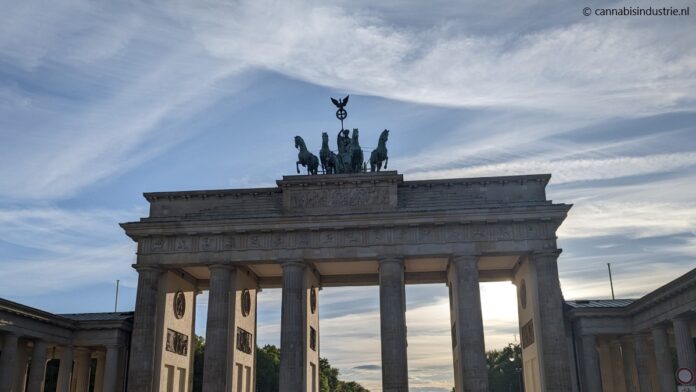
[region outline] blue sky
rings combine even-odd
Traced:
[[[328,97],[351,94],[347,126],[360,128],[363,146],[375,146],[381,129],[390,128],[390,167],[413,179],[544,173],[554,174],[547,193],[554,201],[575,204],[559,233],[561,282],[567,299],[609,296],[605,263],[612,262],[618,297],[637,297],[694,268],[696,251],[696,50],[694,17],[584,17],[581,8],[601,3],[569,1],[374,2],[358,0],[333,2],[211,1],[190,2],[4,2],[0,36],[0,296],[53,312],[109,311],[113,308],[114,280],[122,280],[121,310],[132,309],[135,295],[134,246],[117,225],[147,215],[147,204],[141,192],[272,185],[283,174],[293,174],[296,154],[292,138],[299,133],[313,150],[319,150],[322,130],[334,134],[338,127]],[[377,288],[328,288],[321,292],[322,352],[349,377],[379,391],[379,334]],[[452,376],[445,287],[426,285],[407,288],[411,388],[420,392],[450,390]],[[514,339],[516,316],[513,288],[508,284],[482,285],[487,347],[499,347]],[[259,342],[278,343],[279,290],[267,290],[260,294]],[[630,3],[604,1],[601,7],[650,6],[650,2],[639,0]],[[695,8],[691,0],[671,0],[666,6]],[[205,314],[206,296],[200,296],[199,315]]]

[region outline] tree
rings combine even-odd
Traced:
[[[486,352],[486,358],[488,370],[489,387],[489,391],[494,392],[504,392],[511,391],[520,392],[524,391],[521,375],[522,365],[522,354],[520,344],[511,343],[501,350],[494,350]]]
[[[194,349],[193,380],[193,392],[202,392],[203,374],[203,366],[205,343],[205,338],[194,334],[193,351]]]
[[[256,367],[256,392],[275,392],[279,391],[280,350],[275,345],[267,345],[262,348],[257,348]]]
[[[267,345],[262,348],[256,348],[256,392],[279,392],[280,349],[273,345]],[[345,382],[338,379],[339,374],[339,370],[332,367],[326,358],[320,358],[320,392],[370,392],[355,381]],[[202,337],[195,336],[194,365],[194,392],[202,392],[202,383],[203,365],[205,342]]]

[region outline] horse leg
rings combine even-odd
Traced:
[[[300,174],[299,165],[302,162],[298,161],[297,160],[296,165],[297,174]]]
[[[387,170],[388,159],[388,155],[386,158],[385,156],[385,162],[384,169]]]

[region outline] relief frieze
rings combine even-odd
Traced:
[[[549,239],[542,234],[549,230],[554,231],[546,227],[554,223],[538,221],[533,222],[480,223],[468,224],[450,224],[409,226],[313,230],[237,233],[217,235],[191,235],[171,237],[159,236],[146,238],[142,245],[145,253],[212,252],[229,251],[318,248],[416,244],[529,240]]]
[[[293,210],[305,210],[324,211],[328,210],[349,211],[355,211],[364,208],[373,210],[390,206],[390,195],[391,189],[388,187],[371,187],[369,188],[333,188],[311,189],[289,190],[285,191],[286,195],[286,208]]]

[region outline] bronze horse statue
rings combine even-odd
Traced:
[[[337,167],[338,163],[336,154],[332,151],[330,149],[328,145],[329,138],[327,133],[323,131],[322,136],[322,147],[320,151],[320,159],[322,170],[324,174],[333,174],[337,173]]]
[[[313,153],[309,152],[303,139],[299,136],[295,136],[295,148],[299,148],[298,159],[296,163],[296,167],[298,175],[300,173],[299,166],[300,164],[307,168],[307,175],[314,175],[318,174],[319,159]]]
[[[351,143],[351,165],[350,172],[354,173],[363,172],[364,170],[364,159],[363,152],[360,146],[359,141],[359,132],[357,128],[354,128],[353,131]]]
[[[388,152],[386,147],[386,143],[388,139],[389,130],[385,129],[381,134],[379,138],[378,147],[372,151],[370,158],[370,166],[372,172],[380,171],[382,166],[382,162],[384,161],[384,169],[387,170],[388,158]]]

